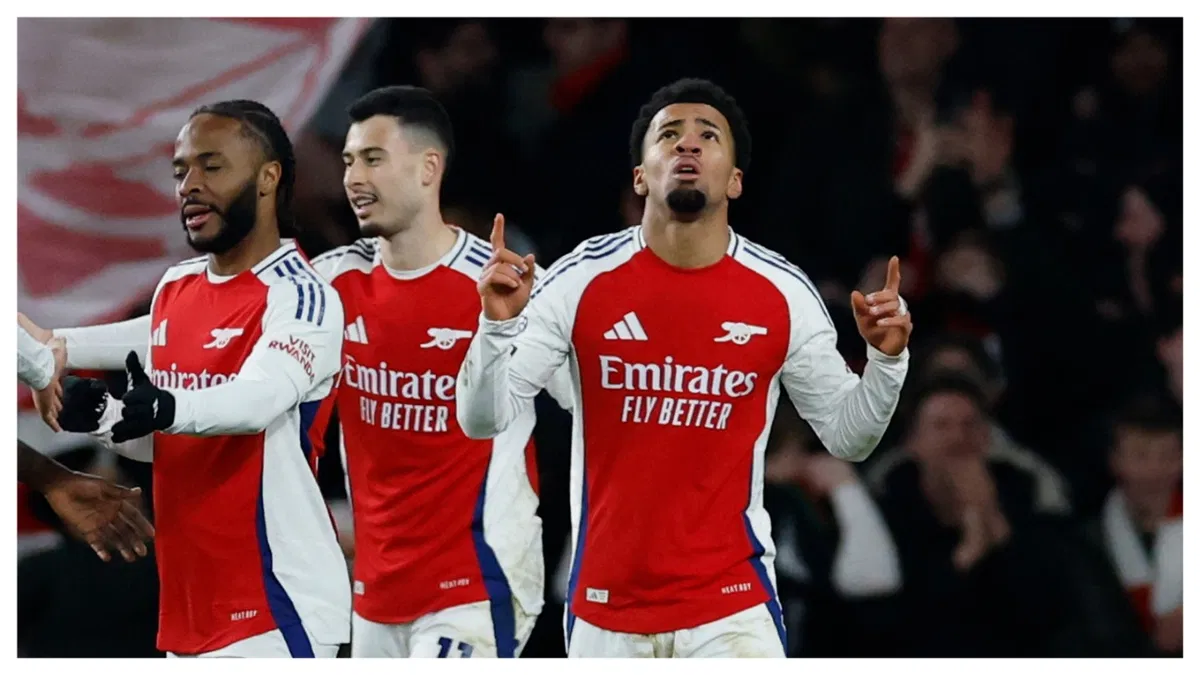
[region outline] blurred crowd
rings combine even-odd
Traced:
[[[772,516],[778,578],[793,656],[1166,656],[1182,654],[1182,20],[1040,19],[672,19],[392,20],[374,24],[309,127],[293,131],[297,151],[299,238],[310,256],[356,238],[357,228],[340,186],[346,105],[375,86],[405,82],[430,88],[454,120],[457,147],[443,191],[446,219],[484,237],[496,211],[507,216],[509,246],[548,265],[586,238],[639,222],[642,206],[632,191],[627,139],[638,107],[661,85],[682,76],[708,77],[736,96],[749,117],[756,156],[730,217],[736,230],[795,261],[819,284],[851,367],[862,368],[866,355],[848,304],[851,289],[881,287],[888,256],[899,254],[915,329],[905,397],[887,437],[868,461],[856,466],[829,457],[783,397],[768,451],[766,503]],[[25,554],[19,568],[19,646],[27,656],[153,655],[157,587],[153,560],[104,566],[81,544],[67,542]],[[525,656],[563,656],[561,612],[567,574],[569,417],[552,404],[539,406],[538,451],[547,565],[547,603]],[[149,468],[81,450],[62,459],[116,476],[152,491]],[[344,514],[345,489],[336,455],[329,454],[321,477],[336,514]],[[353,534],[343,527],[347,556],[353,557]]]

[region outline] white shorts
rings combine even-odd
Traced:
[[[785,637],[781,617],[777,619],[766,603],[694,628],[659,634],[633,634],[604,630],[576,617],[568,641],[568,657],[644,658],[782,658],[786,656],[784,645]]]
[[[494,607],[490,600],[452,607],[423,616],[408,624],[380,624],[365,619],[355,613],[352,619],[351,658],[490,658],[503,657],[514,658],[520,654],[532,632],[537,616],[526,613],[514,597],[510,607]],[[503,645],[498,653],[497,644]]]
[[[214,651],[196,655],[177,655],[169,652],[165,655],[170,658],[336,658],[340,645],[325,645],[315,642],[304,628],[298,627],[287,629],[287,635],[279,629],[245,639]]]

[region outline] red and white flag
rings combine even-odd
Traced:
[[[166,267],[194,254],[187,246],[174,198],[170,159],[174,138],[192,110],[202,104],[229,99],[251,99],[263,102],[278,114],[293,134],[311,117],[370,23],[371,19],[269,18],[258,19],[122,18],[20,19],[18,25],[18,308],[39,324],[50,327],[83,325],[118,319],[149,296]]]

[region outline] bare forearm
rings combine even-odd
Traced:
[[[64,475],[71,471],[53,459],[44,455],[18,440],[18,481],[39,492],[43,491]]]

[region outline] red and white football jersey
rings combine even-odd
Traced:
[[[314,258],[314,267],[337,289],[345,306],[344,363],[336,399],[355,530],[354,588],[356,613],[373,623],[402,624],[445,608],[491,599],[498,636],[513,624],[511,598],[515,596],[527,612],[537,614],[543,602],[543,560],[533,448],[530,436],[535,422],[532,407],[516,417],[506,432],[493,439],[471,440],[460,431],[455,412],[455,379],[478,324],[480,301],[476,285],[492,248],[485,242],[459,229],[457,242],[439,262],[421,270],[400,273],[382,263],[379,239],[364,239]],[[549,387],[569,407],[570,385],[564,369],[559,390]]]
[[[601,629],[632,633],[661,633],[693,628],[766,603],[782,636],[783,626],[776,591],[769,517],[762,505],[764,451],[781,387],[834,455],[863,459],[877,444],[893,413],[906,372],[907,352],[893,359],[873,350],[861,382],[836,351],[836,332],[811,281],[782,257],[731,232],[727,256],[712,266],[687,271],[667,264],[647,248],[639,226],[589,240],[555,263],[535,286],[530,304],[520,316],[505,322],[482,320],[458,381],[460,423],[471,436],[486,436],[506,428],[563,362],[571,364],[575,396],[571,498],[574,539],[566,627],[569,641],[575,614]]]
[[[176,418],[169,430],[110,447],[122,454],[153,463],[156,552],[160,586],[159,649],[178,654],[203,654],[276,629],[282,632],[293,656],[313,656],[310,638],[326,646],[349,642],[351,593],[344,559],[315,477],[316,460],[308,429],[337,375],[340,358],[343,311],[338,296],[289,242],[253,269],[231,277],[216,277],[207,271],[207,258],[191,259],[169,269],[159,283],[149,317],[116,325],[55,331],[79,348],[71,358],[71,366],[108,365],[123,345],[138,340],[150,348],[144,364],[152,382],[176,396]],[[111,400],[99,433],[106,433],[120,417],[120,401]],[[80,363],[103,352],[110,354],[98,364]]]

